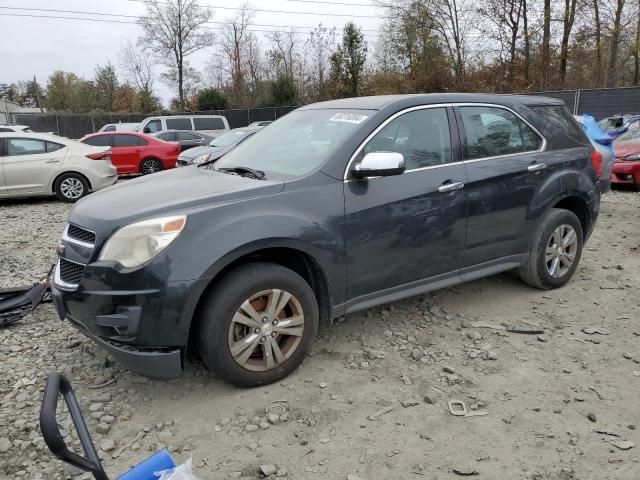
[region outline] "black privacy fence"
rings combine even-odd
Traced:
[[[619,88],[588,89],[536,92],[528,92],[527,95],[535,95],[551,97],[562,100],[573,114],[589,114],[598,119],[621,113],[640,113],[640,87],[621,87]],[[76,139],[99,130],[104,125],[110,123],[138,123],[149,115],[142,114],[101,113],[81,114],[48,113],[15,113],[12,120],[14,124],[28,125],[36,132],[53,132],[66,137]],[[222,115],[226,117],[231,128],[236,128],[246,126],[253,122],[275,120],[295,109],[295,106],[215,110],[184,113],[190,115]]]
[[[68,138],[78,139],[90,133],[97,132],[103,125],[111,123],[138,123],[150,115],[143,114],[109,113],[74,114],[58,113],[14,113],[12,121],[16,125],[27,125],[36,132],[52,132]],[[185,115],[222,115],[226,117],[231,128],[236,128],[246,126],[254,122],[275,120],[295,109],[295,105],[285,107],[270,107],[260,108],[215,110],[181,113]]]

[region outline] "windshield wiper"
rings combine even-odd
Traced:
[[[249,167],[240,166],[236,167],[223,167],[216,170],[226,172],[237,174],[241,176],[245,176],[261,180],[265,178],[265,172],[258,170],[253,169]]]

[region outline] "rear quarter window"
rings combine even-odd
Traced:
[[[99,135],[94,137],[88,138],[81,142],[93,146],[112,146],[112,135]]]
[[[564,106],[558,105],[545,105],[543,106],[530,106],[529,108],[542,117],[546,122],[550,124],[551,128],[558,128],[570,137],[580,143],[585,144],[589,142],[584,133],[582,128],[567,110]]]

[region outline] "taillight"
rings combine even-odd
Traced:
[[[111,160],[111,154],[112,153],[109,152],[105,153],[99,153],[89,154],[85,156],[93,160]]]
[[[597,178],[601,177],[602,173],[602,164],[603,158],[601,153],[596,150],[593,150],[590,156],[591,162],[595,170]]]

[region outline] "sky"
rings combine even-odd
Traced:
[[[118,53],[127,38],[135,42],[143,31],[136,24],[95,22],[81,19],[88,18],[134,22],[136,17],[145,13],[144,4],[138,0],[3,0],[0,4],[0,66],[0,83],[9,83],[31,79],[35,75],[40,85],[45,85],[50,74],[56,70],[70,71],[86,78],[92,78],[97,64],[103,65],[109,62],[118,67]],[[346,22],[352,21],[365,30],[366,39],[372,47],[375,42],[376,32],[383,22],[384,10],[373,6],[374,0],[250,0],[249,5],[256,10],[253,21],[255,30],[288,30],[288,26],[307,33],[320,22],[326,27],[335,27],[339,32]],[[213,29],[223,28],[224,22],[235,15],[243,0],[200,0],[200,4],[210,6],[214,12],[212,21],[221,23],[210,24]],[[189,56],[189,63],[199,70],[203,70],[216,51],[214,46]],[[153,87],[166,105],[175,94],[158,79]],[[122,15],[118,17],[104,15],[73,13],[69,11]],[[33,17],[54,16],[73,17],[75,20]],[[266,45],[265,31],[255,33]],[[42,9],[68,10],[64,13],[48,11]],[[258,10],[279,10],[277,12]]]

